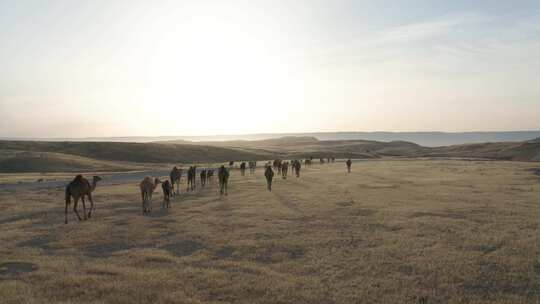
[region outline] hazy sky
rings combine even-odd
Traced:
[[[459,0],[363,1],[313,0],[177,1],[51,0],[0,0],[0,136],[47,137],[119,136],[130,135],[193,135],[320,131],[471,131],[540,129],[540,1]]]

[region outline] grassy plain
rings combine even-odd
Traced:
[[[63,189],[38,190],[25,192],[0,192],[0,302],[5,303],[420,303],[524,303],[540,303],[540,176],[533,174],[539,163],[490,161],[438,160],[364,160],[353,163],[353,172],[347,176],[343,162],[303,168],[301,177],[275,178],[273,192],[266,192],[262,168],[255,175],[242,177],[237,170],[232,172],[228,196],[220,198],[214,185],[175,197],[170,210],[161,210],[161,188],[154,196],[152,216],[142,216],[140,196],[136,183],[100,186],[95,190],[96,212],[92,219],[79,223],[70,209],[70,224],[63,225]]]

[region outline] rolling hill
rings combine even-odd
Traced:
[[[137,142],[142,143],[164,141],[176,141],[177,143],[226,141],[230,142],[235,141],[259,141],[269,139],[277,139],[285,137],[313,137],[322,141],[362,140],[383,142],[400,141],[412,142],[425,147],[436,147],[454,145],[491,142],[518,142],[525,141],[540,137],[540,130],[532,131],[501,131],[479,132],[382,132],[378,131],[374,132],[358,132],[354,131],[344,132],[324,132],[302,133],[269,133],[234,135],[183,136],[138,136],[116,137],[97,137],[75,138],[12,138],[0,137],[0,140],[35,141],[39,141],[58,142],[62,141],[79,142]]]
[[[260,152],[260,154],[226,148],[220,147],[214,147],[199,145],[166,145],[151,143],[128,143],[106,142],[43,142],[21,141],[0,141],[0,150],[28,151],[35,152],[48,152],[68,154],[100,160],[119,161],[142,163],[181,163],[204,162],[220,162],[232,160],[251,159],[265,159],[271,157]]]
[[[293,159],[329,157],[340,158],[362,158],[405,157],[435,157],[478,158],[498,160],[527,161],[540,161],[540,141],[536,139],[522,142],[502,142],[458,145],[439,147],[424,147],[414,143],[403,141],[384,142],[365,140],[319,140],[314,137],[302,136],[304,137],[288,137],[249,141],[245,140],[200,142],[170,141],[155,143],[89,142],[0,141],[0,172],[60,172],[121,171],[132,170],[150,165],[204,163],[214,163],[245,160],[267,160],[276,158]]]

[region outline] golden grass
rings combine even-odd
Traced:
[[[359,303],[417,303],[423,298],[429,303],[538,303],[540,299],[540,178],[532,173],[535,163],[432,160],[395,160],[391,161],[361,161],[353,164],[353,173],[347,176],[343,162],[303,169],[301,178],[275,179],[272,193],[265,191],[265,182],[261,168],[254,176],[241,177],[238,171],[232,172],[228,197],[219,197],[216,186],[173,198],[171,210],[161,211],[161,190],[154,195],[153,216],[142,217],[140,197],[136,183],[101,187],[95,191],[96,211],[93,219],[78,223],[70,210],[70,224],[63,225],[63,189],[33,191],[26,193],[0,193],[2,212],[0,216],[0,262],[30,262],[40,267],[34,272],[0,275],[0,303]]]

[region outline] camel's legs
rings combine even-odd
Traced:
[[[83,212],[84,220],[87,220],[87,216],[85,204],[85,199],[83,194],[81,197],[81,198],[83,206]]]
[[[142,209],[144,215],[145,212],[145,195],[144,191],[141,191],[142,205]]]
[[[92,213],[94,208],[94,204],[93,199],[91,193],[89,193],[88,196],[88,198],[90,202],[90,209],[88,213],[88,218],[91,218]]]
[[[68,206],[69,204],[66,200],[65,209],[65,224],[69,223],[68,222]]]
[[[74,202],[73,209],[79,220],[80,222],[82,219],[79,214],[77,208],[78,203],[79,199],[79,197],[74,197]]]

